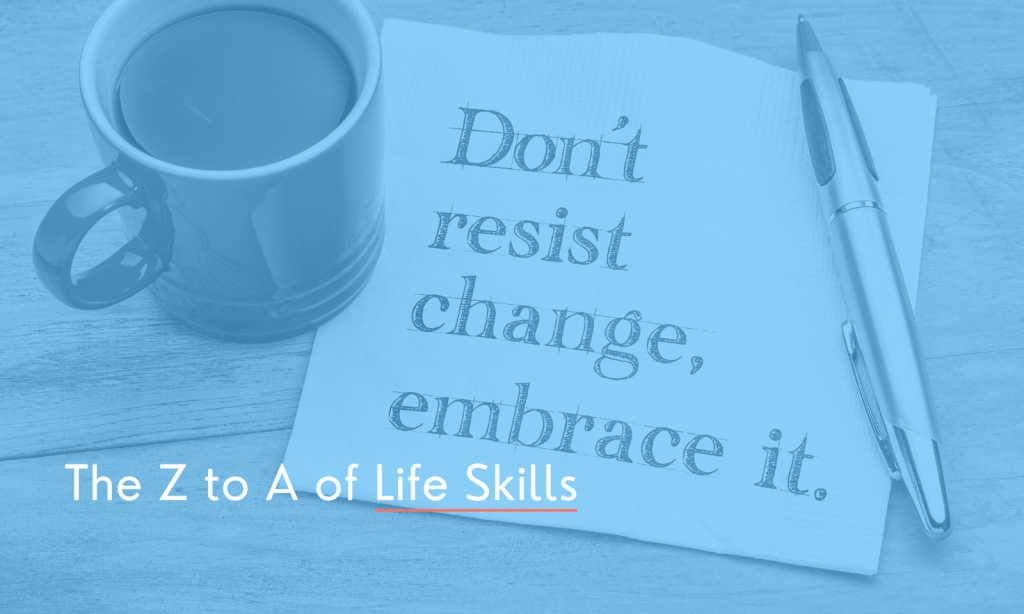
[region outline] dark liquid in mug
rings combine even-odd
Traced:
[[[118,84],[121,130],[128,139],[155,158],[180,166],[209,170],[231,170],[256,167],[283,160],[305,150],[329,134],[349,112],[357,96],[356,82],[349,63],[336,46],[314,29],[292,18],[255,10],[228,10],[197,15],[169,26],[145,42],[126,63]]]

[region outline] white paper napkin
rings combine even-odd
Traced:
[[[397,482],[419,463],[416,497],[381,502],[416,508],[574,508],[576,513],[468,513],[491,519],[610,533],[649,541],[861,573],[876,571],[890,484],[877,453],[842,346],[840,328],[846,309],[828,242],[804,139],[795,73],[691,40],[648,35],[503,36],[389,20],[383,34],[387,135],[387,240],[373,279],[353,305],[318,332],[285,464],[297,487],[312,491],[324,475],[344,480],[349,464],[357,463],[356,499],[378,501],[377,464],[383,474],[381,494],[397,497]],[[851,82],[850,88],[880,173],[881,190],[911,296],[916,294],[937,100],[919,85]],[[430,475],[446,480],[445,499],[427,500],[421,487]],[[487,501],[469,500],[483,491],[466,473],[471,464],[486,465],[472,474],[489,487]],[[495,465],[512,498],[495,501]],[[460,303],[472,291],[473,306],[462,324]],[[561,309],[566,317],[560,343],[556,334]],[[531,466],[535,476],[538,501],[530,496]]]

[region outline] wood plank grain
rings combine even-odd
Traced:
[[[1024,600],[1024,588],[1012,574],[999,574],[996,567],[1018,570],[1024,563],[1024,552],[1012,546],[1024,539],[1024,527],[1016,516],[994,513],[996,504],[1021,506],[1024,498],[1007,483],[950,482],[959,510],[978,508],[982,515],[962,518],[949,542],[933,543],[922,536],[907,495],[894,492],[879,575],[870,578],[645,543],[600,534],[522,526],[443,515],[376,514],[371,504],[340,500],[328,503],[301,492],[297,503],[281,494],[265,501],[288,438],[283,432],[145,446],[0,463],[5,502],[0,537],[5,556],[0,557],[0,611],[253,611],[344,611],[348,609],[415,612],[548,611],[733,611],[756,608],[758,612],[793,611],[863,612],[912,605],[915,611],[1006,610]],[[100,501],[91,501],[91,475],[83,475],[82,500],[72,500],[72,472],[63,468],[68,463],[97,464],[99,473],[116,480],[131,474],[143,485],[136,502],[105,501],[105,486],[99,486]],[[240,502],[206,500],[207,468],[222,480],[239,475],[248,482],[249,495]],[[187,502],[158,501],[173,472],[157,468],[162,463],[188,464],[173,494],[188,496]]]

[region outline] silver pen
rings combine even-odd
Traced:
[[[832,247],[851,318],[841,326],[848,354],[869,420],[884,461],[893,478],[904,481],[928,535],[937,539],[948,536],[951,525],[930,388],[913,312],[877,187],[878,175],[845,82],[837,76],[806,18],[798,17],[797,40],[801,103],[807,142]]]

